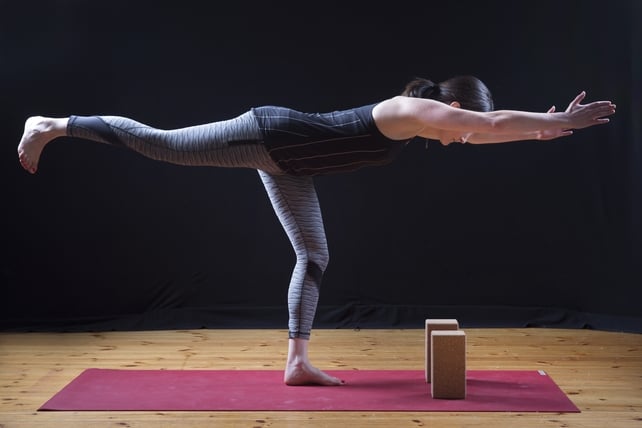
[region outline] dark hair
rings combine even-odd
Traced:
[[[411,97],[424,98],[433,99],[448,104],[457,101],[463,109],[485,112],[491,111],[495,108],[490,91],[480,79],[472,76],[457,76],[436,84],[429,79],[420,78],[416,78],[408,83],[401,95]]]

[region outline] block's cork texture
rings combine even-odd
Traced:
[[[459,325],[457,319],[425,319],[425,376],[427,384],[431,382],[431,332],[434,330],[459,330]]]
[[[440,399],[464,399],[466,396],[466,335],[464,331],[460,330],[437,330],[431,332],[431,393],[433,398]]]

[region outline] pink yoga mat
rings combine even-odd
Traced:
[[[282,384],[282,372],[271,370],[135,370],[87,369],[42,406],[39,410],[80,411],[416,411],[579,412],[579,410],[544,371],[467,371],[467,398],[457,400],[432,399],[429,386],[425,381],[423,371],[403,370],[371,370],[329,371],[329,373],[346,381],[346,385],[335,387],[310,386],[289,387]]]

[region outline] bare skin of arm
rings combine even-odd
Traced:
[[[466,142],[479,144],[494,143],[534,139],[546,140],[571,135],[573,129],[580,129],[609,122],[607,117],[615,113],[615,105],[608,101],[599,101],[586,104],[580,104],[587,94],[583,91],[572,101],[565,112],[555,112],[554,107],[545,113],[510,110],[501,110],[489,112],[478,112],[462,109],[456,101],[449,105],[433,100],[398,96],[384,101],[377,105],[373,111],[373,116],[381,132],[389,138],[401,140],[417,137],[438,140],[447,145],[452,142]]]

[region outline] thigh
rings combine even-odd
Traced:
[[[328,261],[328,254],[327,243],[320,206],[312,177],[301,177],[285,175],[276,175],[258,170],[277,216],[285,230],[291,242],[298,257],[304,256],[309,258],[324,271]]]

